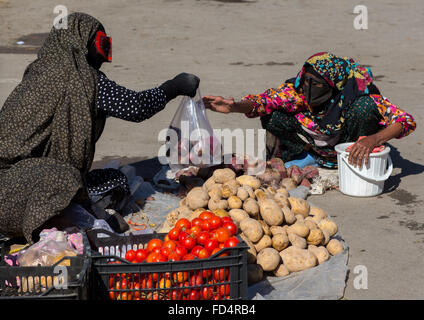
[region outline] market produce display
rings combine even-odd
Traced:
[[[163,240],[154,238],[147,242],[144,247],[137,250],[128,250],[125,254],[125,259],[132,263],[152,263],[186,261],[198,259],[218,258],[230,255],[225,249],[235,247],[241,242],[237,236],[238,227],[230,217],[220,217],[209,211],[202,211],[199,216],[191,221],[185,218],[179,219],[174,226],[166,235]],[[230,298],[230,276],[229,267],[209,268],[196,268],[192,270],[170,272],[136,273],[128,274],[124,273],[109,275],[109,298],[115,300],[221,300]],[[110,263],[121,263],[119,260]]]
[[[268,162],[268,166],[263,174],[256,176],[243,175],[237,176],[235,172],[228,168],[216,169],[211,177],[200,187],[194,187],[180,203],[180,207],[170,212],[163,226],[163,230],[171,230],[179,220],[183,218],[191,222],[195,221],[207,210],[223,218],[230,217],[238,229],[240,236],[248,246],[248,276],[250,284],[261,280],[265,275],[282,276],[314,267],[326,261],[332,256],[344,251],[342,243],[334,237],[338,230],[337,226],[322,209],[310,205],[308,201],[290,196],[289,191],[299,185],[308,185],[309,180],[317,175],[317,167],[305,167],[302,171],[296,165],[286,169],[282,161],[273,160]]]

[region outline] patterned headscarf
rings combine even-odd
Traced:
[[[309,127],[313,130],[328,135],[335,135],[343,128],[344,116],[352,103],[357,97],[373,93],[379,93],[377,88],[373,84],[373,77],[370,69],[365,67],[360,66],[351,59],[346,57],[342,58],[326,52],[321,52],[313,55],[307,60],[296,78],[294,86],[297,91],[301,91],[302,80],[307,68],[311,66],[315,72],[327,81],[331,88],[335,89],[336,93],[322,112],[315,114],[311,110],[302,112],[302,116],[311,119]]]
[[[66,207],[78,191],[84,187],[84,175],[89,171],[94,157],[96,133],[96,120],[97,116],[95,104],[97,93],[97,71],[88,64],[86,56],[88,52],[87,45],[90,39],[101,26],[99,21],[85,13],[74,13],[67,16],[67,29],[57,29],[53,27],[38,53],[38,58],[26,68],[21,82],[8,97],[0,113],[0,233],[8,235],[24,235],[29,240],[34,229]]]

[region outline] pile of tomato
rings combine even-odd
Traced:
[[[125,259],[133,263],[144,263],[169,262],[208,258],[213,255],[220,258],[229,254],[222,249],[238,246],[239,240],[236,236],[238,230],[236,225],[230,217],[220,217],[208,211],[204,211],[196,218],[191,221],[185,218],[179,219],[175,225],[163,239],[153,239],[148,242],[144,249],[126,251]],[[127,274],[119,274],[111,275],[109,279],[110,298],[121,300],[197,300],[228,299],[230,294],[229,273],[228,267],[188,271],[159,273]],[[121,263],[117,261],[113,263]]]

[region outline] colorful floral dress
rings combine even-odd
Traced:
[[[398,138],[406,136],[416,129],[416,124],[413,117],[392,103],[378,91],[372,81],[372,74],[369,69],[358,65],[351,59],[337,57],[329,53],[318,53],[309,58],[295,79],[290,79],[275,89],[269,89],[260,94],[244,96],[242,100],[251,100],[255,108],[245,116],[252,118],[260,116],[263,128],[279,139],[281,152],[280,156],[285,161],[290,161],[309,147],[320,165],[328,167],[337,167],[335,143],[351,142],[356,141],[361,135],[371,135],[394,123],[401,123],[403,129]],[[313,112],[303,95],[300,83],[307,64],[311,65],[333,88],[337,88],[338,94],[331,99],[328,106],[319,112]],[[328,137],[328,141],[333,141],[325,145],[318,144],[313,135]]]

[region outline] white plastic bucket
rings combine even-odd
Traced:
[[[393,170],[393,164],[389,154],[390,148],[386,146],[383,151],[376,153],[371,153],[368,166],[364,164],[360,167],[355,167],[349,164],[348,161],[349,153],[345,151],[347,147],[353,144],[353,142],[335,145],[335,149],[337,153],[339,180],[339,190],[346,195],[358,197],[369,197],[378,195],[382,193],[384,187],[384,183],[390,176]]]

